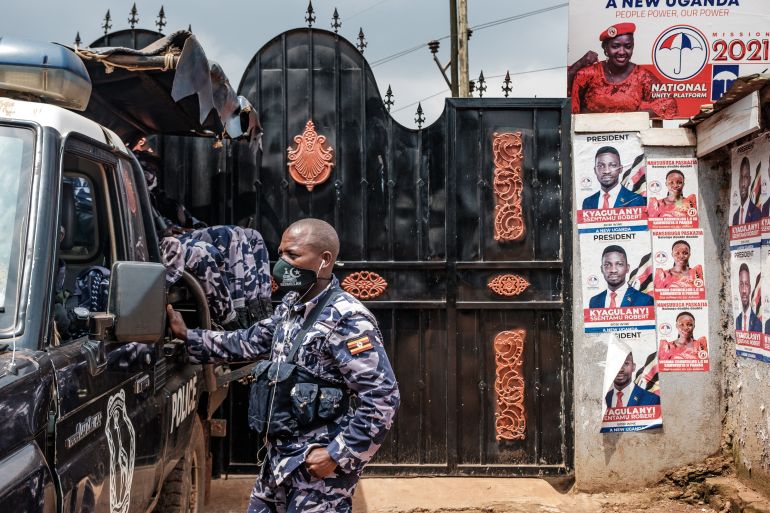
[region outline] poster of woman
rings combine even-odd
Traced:
[[[699,223],[698,216],[698,201],[697,158],[679,158],[655,159],[647,158],[648,193],[648,220],[650,228],[697,228]]]
[[[586,113],[632,112],[642,111],[649,112],[654,118],[672,119],[678,117],[677,101],[668,97],[657,97],[653,94],[655,86],[662,83],[653,73],[631,61],[635,50],[635,40],[636,24],[626,22],[611,25],[600,33],[598,37],[604,59],[600,61],[597,53],[590,49],[580,60],[568,67],[568,80],[571,84],[570,93],[572,100],[572,110],[573,114]]]
[[[766,38],[768,0],[722,0],[718,2],[697,0],[570,0],[569,5],[567,72],[567,95],[571,96],[573,114],[594,113],[645,112],[657,119],[686,119],[698,114],[702,105],[716,102],[732,85],[738,77],[761,73],[767,68],[767,60],[749,49],[761,49]]]
[[[709,354],[707,338],[708,330],[708,310],[706,301],[678,301],[672,302],[659,303],[656,308],[659,372],[704,372],[710,370]]]
[[[705,300],[705,279],[703,267],[704,259],[703,230],[652,230],[652,244],[654,275],[653,282],[655,300]]]

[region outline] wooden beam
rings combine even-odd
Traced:
[[[573,133],[629,132],[640,131],[651,128],[649,114],[645,112],[630,112],[628,113],[617,113],[577,114],[573,116]]]
[[[756,91],[721,110],[696,126],[697,142],[696,156],[701,157],[706,155],[723,146],[760,130],[761,126],[759,93]]]
[[[696,147],[696,133],[691,129],[685,128],[652,128],[641,131],[641,138],[643,146],[662,147]]]

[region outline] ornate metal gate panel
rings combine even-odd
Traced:
[[[348,289],[362,297],[377,317],[400,384],[403,401],[393,430],[367,472],[380,474],[483,475],[552,475],[572,472],[572,442],[570,262],[571,219],[569,163],[569,111],[565,100],[485,98],[447,101],[441,118],[426,128],[411,131],[390,118],[364,56],[350,43],[332,32],[300,28],[275,37],[252,58],[238,89],[258,109],[264,129],[262,151],[255,155],[245,142],[213,148],[210,140],[167,136],[160,141],[166,192],[183,200],[194,213],[212,223],[249,222],[261,231],[274,258],[282,230],[295,219],[311,216],[328,220],[340,232],[342,264],[335,272]],[[246,425],[246,388],[235,384],[225,411],[229,427],[221,462],[229,472],[255,472],[258,442]],[[109,42],[131,45],[125,36]]]
[[[276,37],[253,57],[238,89],[258,109],[264,129],[262,154],[254,161],[244,145],[236,144],[232,150],[233,220],[251,217],[273,251],[285,225],[309,215],[330,221],[341,234],[342,248],[337,276],[362,297],[377,316],[400,383],[403,402],[393,430],[369,471],[379,473],[478,474],[530,475],[567,473],[571,468],[570,317],[568,290],[570,275],[564,256],[570,254],[569,185],[568,113],[564,100],[449,99],[440,120],[421,130],[409,130],[390,118],[364,56],[351,44],[331,32],[301,28]],[[230,471],[252,471],[257,444],[245,428],[245,393],[231,403]],[[314,133],[304,139],[311,121]]]

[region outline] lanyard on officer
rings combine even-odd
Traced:
[[[307,333],[317,320],[321,314],[326,308],[337,296],[340,290],[338,286],[331,286],[325,291],[302,324],[301,330],[294,336],[286,362],[288,364],[293,364],[296,355]],[[268,416],[263,443],[257,453],[257,464],[262,466],[267,459],[267,452],[264,453],[264,460],[261,455],[262,451],[267,448],[269,427],[272,419],[273,405],[277,387],[273,387],[268,410]],[[275,362],[275,371],[272,378],[269,373],[272,367],[267,369],[268,377],[271,381],[277,379],[280,371],[281,362]]]
[[[307,333],[315,323],[322,312],[332,301],[340,289],[336,286],[330,286],[324,293],[310,313],[305,319],[300,330],[293,339],[292,345],[286,360],[289,363],[293,363],[300,346]]]

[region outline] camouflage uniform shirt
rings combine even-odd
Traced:
[[[280,484],[303,463],[311,447],[324,446],[337,463],[339,472],[358,475],[381,445],[391,425],[400,400],[396,379],[382,343],[382,337],[374,317],[357,299],[342,291],[325,309],[307,332],[294,362],[316,376],[348,388],[358,404],[334,422],[295,436],[268,440],[268,460],[276,483]],[[323,293],[307,303],[298,303],[299,294],[292,292],[287,294],[272,316],[257,323],[247,329],[230,332],[219,332],[194,329],[188,330],[187,350],[192,359],[200,363],[251,360],[269,354],[272,360],[278,362],[286,361],[293,338],[300,330],[304,319],[317,304]],[[339,287],[334,277],[329,287]]]

